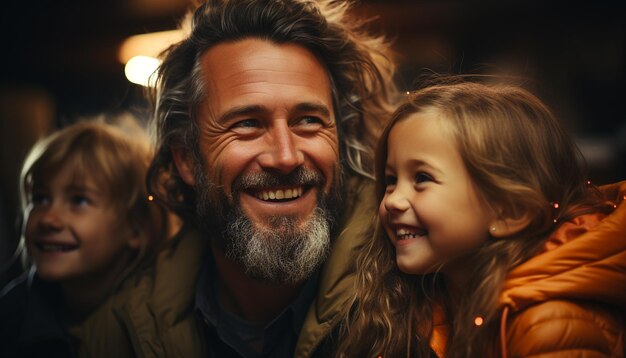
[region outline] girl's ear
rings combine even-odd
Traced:
[[[515,234],[521,231],[527,227],[531,223],[532,219],[530,213],[526,211],[513,217],[502,216],[493,220],[489,226],[489,233],[492,237],[499,238],[507,237]]]
[[[194,159],[191,155],[188,149],[181,146],[173,147],[172,146],[171,151],[173,159],[180,176],[187,185],[191,186],[195,186],[194,165]]]

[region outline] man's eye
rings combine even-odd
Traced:
[[[259,124],[257,120],[253,119],[247,119],[236,122],[232,127],[233,128],[254,128],[259,126]]]
[[[421,183],[434,181],[434,178],[430,175],[426,173],[422,172],[418,172],[415,176],[415,182],[417,183]]]
[[[321,119],[317,117],[311,116],[305,116],[307,117],[303,117],[299,120],[299,124],[307,125],[316,124],[320,124],[320,125],[324,124],[324,121]]]

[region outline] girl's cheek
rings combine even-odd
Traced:
[[[384,201],[380,203],[379,208],[379,218],[382,228],[386,234],[387,237],[393,242],[391,239],[388,219],[389,219],[387,211],[384,205]]]
[[[378,215],[379,213],[379,219],[381,222],[382,223],[386,225],[387,216],[387,212],[384,205],[384,199],[380,202],[379,206],[379,210]]]

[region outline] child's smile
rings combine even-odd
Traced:
[[[100,189],[91,178],[85,178],[84,182],[77,184],[70,165],[66,164],[55,174],[35,184],[32,194],[31,206],[25,231],[25,235],[29,253],[37,267],[38,275],[46,280],[61,281],[92,275],[101,275],[116,274],[115,266],[124,252],[130,249],[131,231],[110,203],[106,190]]]
[[[443,265],[442,272],[461,271],[453,267],[463,265],[459,259],[476,249],[487,239],[489,223],[494,217],[482,202],[457,149],[453,135],[445,119],[435,112],[425,112],[412,115],[394,125],[389,135],[385,177],[386,191],[379,208],[383,227],[396,249],[397,264],[402,271],[413,274],[424,274],[436,271]]]

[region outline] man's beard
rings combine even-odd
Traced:
[[[204,232],[211,235],[214,241],[227,257],[241,264],[248,276],[265,281],[279,284],[292,285],[306,280],[325,260],[330,250],[332,233],[335,226],[341,196],[337,179],[333,184],[329,193],[324,193],[325,178],[318,170],[300,167],[286,176],[267,171],[242,175],[236,178],[232,186],[231,201],[224,192],[208,179],[201,165],[197,165],[195,170],[196,212],[197,223]],[[294,187],[297,186],[318,188],[317,208],[306,218],[300,219],[295,215],[265,216],[262,224],[255,224],[242,210],[238,195],[244,190],[251,190],[272,187]]]

